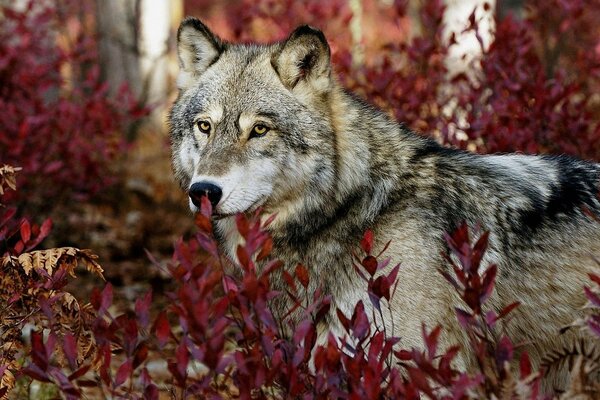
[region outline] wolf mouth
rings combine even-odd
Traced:
[[[260,207],[259,204],[268,197],[263,195],[258,198],[246,208],[243,210],[231,213],[220,213],[216,211],[213,211],[212,218],[219,220],[234,216],[241,213],[244,214],[250,213],[256,211]]]

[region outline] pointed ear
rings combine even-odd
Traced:
[[[273,66],[279,75],[282,81],[288,88],[292,89],[301,82],[305,82],[311,85],[315,89],[321,92],[325,91],[329,88],[331,80],[330,49],[324,34],[319,30],[304,24],[293,31],[287,40],[282,43],[280,50],[276,51],[272,59]]]
[[[225,47],[225,43],[208,29],[200,20],[192,17],[187,17],[180,25],[177,36],[178,46],[177,46],[180,69],[179,75],[177,79],[177,85],[179,89],[187,89],[194,81],[200,75],[219,58]]]

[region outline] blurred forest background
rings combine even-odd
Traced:
[[[166,113],[177,92],[173,85],[177,72],[175,32],[185,14],[200,17],[225,40],[266,42],[283,39],[298,24],[308,23],[323,29],[331,43],[335,69],[344,85],[385,109],[408,126],[448,144],[482,152],[513,151],[575,154],[590,159],[600,159],[600,2],[596,0],[466,1],[348,0],[318,1],[230,0],[212,1],[192,0],[0,0],[0,163],[22,168],[17,175],[17,191],[5,191],[1,203],[38,223],[50,217],[54,224],[45,247],[70,246],[93,249],[100,255],[108,280],[125,291],[125,298],[134,299],[138,290],[150,284],[158,290],[163,283],[159,270],[148,267],[146,249],[161,259],[170,257],[175,239],[193,230],[193,221],[187,210],[185,194],[174,184],[170,169]],[[11,252],[6,243],[1,252]]]

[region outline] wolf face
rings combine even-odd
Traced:
[[[272,45],[235,45],[223,42],[198,20],[189,18],[181,24],[178,34],[178,53],[181,73],[178,78],[179,96],[172,110],[170,118],[174,169],[181,186],[190,193],[189,205],[193,212],[198,210],[200,195],[208,195],[217,218],[254,210],[260,206],[275,213],[280,205],[302,198],[307,200],[326,197],[333,182],[335,166],[331,156],[334,138],[328,113],[323,111],[331,84],[329,48],[321,32],[306,26],[298,28],[286,41]]]

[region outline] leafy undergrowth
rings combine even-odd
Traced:
[[[68,399],[97,398],[157,399],[162,398],[319,399],[417,399],[423,396],[438,399],[498,398],[541,399],[539,388],[543,372],[533,370],[526,353],[514,360],[515,346],[499,327],[518,303],[510,304],[497,314],[486,309],[486,301],[494,290],[496,266],[484,269],[480,262],[487,246],[487,233],[472,243],[465,224],[447,238],[450,268],[443,274],[465,304],[456,309],[458,321],[470,340],[469,350],[455,346],[442,350],[438,345],[442,328],[423,326],[423,348],[404,349],[401,341],[377,325],[375,315],[369,315],[360,301],[351,315],[331,309],[332,298],[318,290],[310,296],[300,295],[312,279],[303,265],[287,271],[279,260],[268,260],[273,244],[258,215],[237,216],[237,227],[244,240],[237,250],[238,263],[221,256],[212,232],[210,203],[206,199],[196,219],[197,233],[193,239],[177,242],[168,271],[178,288],[168,295],[169,306],[153,317],[149,313],[154,299],[150,291],[136,300],[132,311],[117,315],[112,312],[113,289],[110,284],[93,291],[89,304],[64,290],[67,279],[75,279],[75,267],[83,266],[102,278],[103,271],[92,252],[68,247],[31,252],[31,247],[49,233],[49,223],[32,227],[26,219],[16,220],[7,209],[0,225],[0,239],[4,244],[0,280],[0,322],[3,346],[0,350],[1,396],[19,395],[34,381],[44,383],[50,392]],[[389,259],[372,253],[372,234],[368,231],[359,245],[355,266],[357,278],[363,280],[375,313],[387,307],[394,294],[399,266],[388,268]],[[576,360],[569,396],[597,398],[600,388],[588,380],[599,362],[582,354]],[[589,333],[600,338],[600,276],[592,275],[590,283],[596,286],[583,288],[593,311],[587,321],[579,321]],[[341,337],[328,332],[325,340],[317,344],[318,326],[331,310],[346,331]],[[271,312],[270,303],[277,296],[289,296],[291,309],[284,316]],[[468,373],[453,366],[459,356],[475,356],[477,368]],[[273,279],[283,279],[287,284],[285,291],[277,292],[270,287]],[[14,182],[11,168],[2,169],[3,182]],[[290,313],[300,311],[303,318],[293,323]],[[162,372],[155,369],[156,359],[163,363]]]
[[[79,201],[93,197],[115,181],[115,163],[127,149],[123,133],[127,126],[147,114],[148,110],[136,101],[125,84],[116,99],[108,96],[108,85],[100,79],[98,42],[89,21],[79,16],[92,13],[92,2],[67,0],[43,2],[29,0],[21,2],[2,2],[0,8],[0,162],[21,167],[24,172],[19,191],[7,194],[4,200],[19,206],[19,211],[32,211],[42,208],[48,213],[75,200]]]

